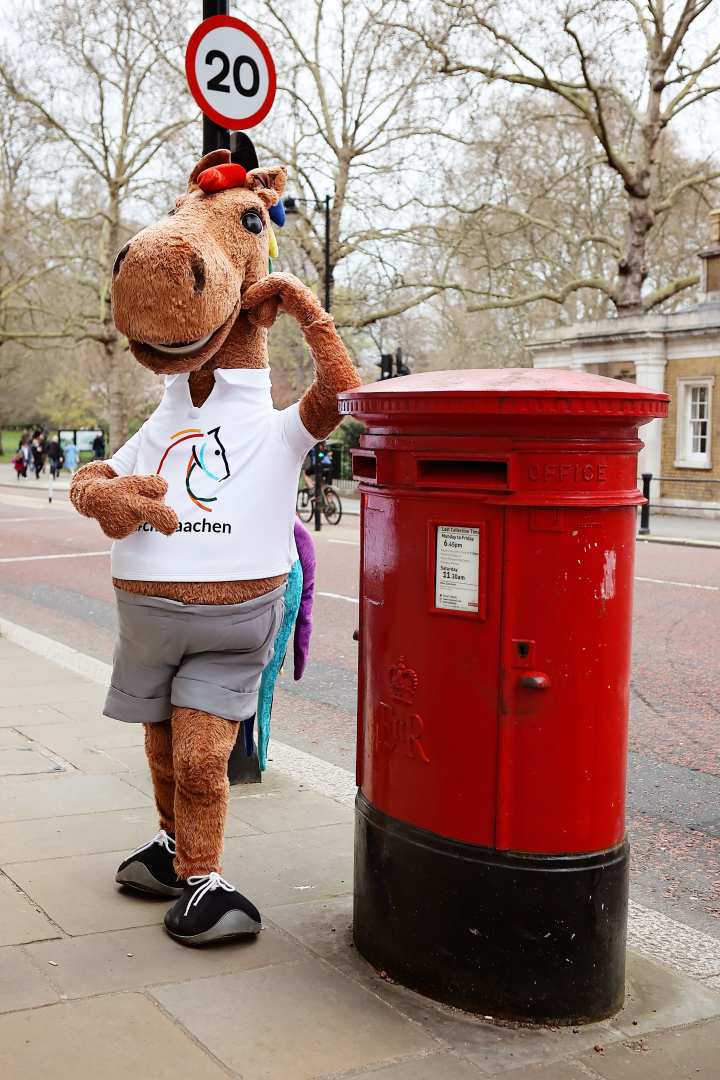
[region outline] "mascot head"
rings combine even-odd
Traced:
[[[241,309],[244,291],[267,274],[269,258],[277,253],[271,221],[282,224],[282,205],[279,201],[285,186],[286,171],[280,166],[248,170],[231,161],[230,150],[219,149],[204,156],[190,174],[188,192],[177,199],[175,208],[163,220],[142,230],[118,252],[113,268],[112,307],[116,327],[126,336],[135,359],[154,372],[169,374],[192,371],[211,364],[238,319],[249,320]]]

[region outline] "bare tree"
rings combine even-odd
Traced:
[[[180,75],[186,5],[177,0],[158,5],[149,0],[117,0],[111,5],[89,0],[81,5],[71,0],[26,4],[20,16],[23,42],[22,68],[5,57],[0,62],[0,80],[7,95],[31,114],[34,123],[52,139],[52,160],[46,163],[45,183],[54,187],[58,208],[78,245],[82,266],[81,281],[93,301],[79,315],[79,334],[97,342],[102,352],[109,388],[110,445],[114,449],[126,438],[129,418],[125,345],[114,327],[110,308],[109,287],[114,257],[138,217],[151,188],[163,180],[163,155],[196,114]],[[79,198],[85,203],[82,213],[74,212]]]
[[[510,94],[529,93],[584,129],[592,143],[594,156],[610,173],[622,194],[625,209],[621,237],[578,237],[614,251],[613,272],[585,273],[566,279],[560,287],[542,288],[540,297],[562,304],[575,291],[590,289],[601,292],[621,315],[641,312],[669,300],[696,282],[696,275],[685,273],[659,281],[648,292],[648,254],[654,235],[675,212],[687,191],[702,192],[720,173],[710,156],[681,176],[663,166],[669,143],[668,130],[682,128],[694,106],[720,92],[720,37],[717,0],[594,0],[547,0],[541,5],[519,5],[506,0],[437,0],[424,22],[415,20],[416,5],[406,5],[405,27],[412,40],[421,40],[439,72],[454,79],[504,87]]]
[[[279,91],[271,125],[259,141],[265,155],[279,158],[287,165],[298,212],[281,238],[281,247],[294,246],[294,268],[323,284],[325,269],[324,198],[330,194],[329,262],[331,279],[338,279],[334,308],[339,325],[360,328],[405,311],[436,294],[436,289],[406,286],[402,270],[408,254],[426,242],[431,228],[425,201],[441,199],[440,163],[459,137],[448,132],[434,95],[432,64],[421,48],[408,48],[404,36],[388,26],[401,10],[400,0],[333,0],[312,0],[300,6],[264,0],[255,9],[278,59]]]

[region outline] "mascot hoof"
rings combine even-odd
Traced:
[[[262,928],[260,914],[254,904],[240,893],[216,872],[205,875],[192,875],[188,877],[187,885],[181,896],[165,915],[164,924],[167,931],[172,937],[183,944],[201,946],[249,935],[257,935]]]
[[[161,830],[152,840],[134,851],[119,865],[115,878],[117,883],[142,893],[161,897],[177,897],[182,895],[185,883],[177,877],[174,869],[175,843],[174,837]]]

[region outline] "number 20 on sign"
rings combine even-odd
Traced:
[[[250,128],[260,123],[272,107],[276,90],[276,76],[274,63],[267,45],[255,30],[240,20],[231,16],[219,15],[203,21],[191,35],[186,52],[186,74],[189,86],[195,100],[205,115],[222,127],[233,130]]]

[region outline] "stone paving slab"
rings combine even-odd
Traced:
[[[137,993],[48,1006],[44,1008],[0,1016],[0,1075],[5,1080],[92,1080],[127,1080],[131,1076],[141,1080],[177,1080],[179,1076],[195,1080],[219,1080],[227,1077],[227,1072],[160,1010],[155,1003]]]
[[[7,946],[0,949],[0,1013],[29,1009],[53,1003],[59,1001],[59,995],[52,985],[49,976],[49,967],[46,973],[40,972],[23,946]]]
[[[120,848],[129,852],[148,840],[157,829],[157,816],[154,806],[148,805],[139,808],[91,814],[80,814],[58,817],[0,823],[0,866],[12,863],[33,862],[70,856],[114,851]]]
[[[25,702],[19,704],[9,705],[5,698],[4,686],[0,700],[0,728],[19,728],[27,725],[44,724],[68,724],[69,717],[49,704],[32,704]]]
[[[155,807],[149,804],[140,808],[92,814],[80,814],[50,819],[0,823],[0,865],[38,861],[121,850],[127,855],[153,836],[158,827]],[[237,817],[229,817],[226,826],[226,837],[250,835],[257,830]]]
[[[0,822],[39,819],[88,812],[100,812],[133,808],[148,805],[151,801],[148,796],[114,776],[93,776],[75,772],[40,778],[6,778],[0,785]]]
[[[296,943],[271,929],[267,929],[256,938],[248,938],[230,947],[199,950],[188,948],[171,940],[159,925],[168,905],[149,902],[149,909],[158,925],[34,944],[25,947],[27,952],[38,968],[51,971],[53,983],[63,995],[72,998],[139,989],[155,985],[192,981],[198,996],[210,995],[211,986],[203,987],[201,981],[210,977],[304,960],[306,954]]]
[[[368,1065],[415,1051],[430,1050],[435,1044],[431,1036],[364,990],[320,961],[309,961],[205,980],[201,996],[192,983],[164,987],[152,993],[164,1008],[232,1070],[252,1080],[307,1080]],[[248,1034],[245,1038],[238,1031],[238,1003],[242,1003],[242,1030]]]
[[[720,1021],[712,1021],[704,1024],[681,1027],[647,1037],[624,1041],[609,1047],[598,1044],[596,1049],[571,1061],[547,1066],[526,1068],[493,1074],[503,1080],[717,1080],[720,1075]]]
[[[17,725],[17,730],[36,743],[41,744],[85,774],[103,773],[125,773],[145,762],[143,746],[116,747],[101,747],[102,728],[98,724],[98,735],[86,729],[78,729],[78,725],[63,718],[65,722],[61,724]],[[128,751],[137,752],[141,757],[134,760],[132,766],[121,756]],[[112,721],[105,719],[104,726],[109,727]]]
[[[27,745],[19,747],[5,747],[0,758],[0,777],[17,776],[35,776],[41,774],[55,773],[64,771],[64,767],[50,756],[39,751]]]
[[[349,823],[288,832],[233,838],[226,843],[223,861],[224,874],[239,883],[241,889],[252,895],[261,908],[274,904],[301,903],[310,897],[323,899],[352,891],[353,874],[352,857],[352,827]]]
[[[2,700],[5,707],[14,706],[22,707],[43,704],[53,705],[62,703],[66,709],[77,704],[84,704],[101,712],[105,697],[104,692],[100,691],[96,684],[81,680],[77,681],[69,679],[48,681],[37,679],[33,685],[21,686],[8,686],[4,688]]]
[[[268,800],[249,802],[240,802],[236,801],[231,804],[231,815],[238,815],[264,833],[281,832],[298,829],[314,828],[319,826],[346,823],[351,823],[354,819],[352,808],[345,806],[330,798],[309,792],[299,792],[286,796],[281,796]]]
[[[12,945],[44,939],[58,937],[60,933],[45,916],[35,908],[28,896],[23,894],[9,878],[0,873],[0,946]],[[0,970],[0,982],[4,977],[4,973]]]
[[[450,1053],[436,1053],[397,1064],[382,1067],[369,1072],[344,1074],[349,1078],[362,1076],[369,1080],[478,1080],[482,1075],[476,1067]]]
[[[160,923],[168,905],[166,900],[119,890],[114,881],[115,870],[127,853],[123,851],[96,854],[5,865],[4,872],[68,935],[83,935]]]
[[[29,739],[18,731],[8,727],[0,727],[0,750],[16,748],[27,748],[29,744]]]

